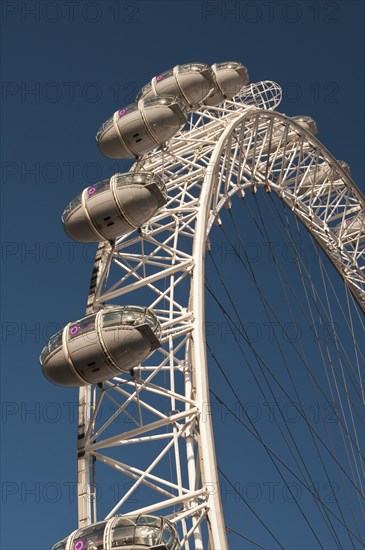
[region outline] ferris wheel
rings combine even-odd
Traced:
[[[78,434],[78,529],[53,546],[53,550],[115,549],[202,549],[222,550],[229,547],[223,510],[211,415],[206,414],[212,400],[208,376],[208,353],[205,325],[205,261],[210,252],[210,232],[215,225],[224,227],[224,210],[230,211],[235,196],[245,199],[261,193],[279,198],[293,213],[339,273],[358,311],[365,311],[365,199],[352,180],[346,163],[336,160],[315,137],[317,123],[309,116],[288,117],[275,111],[281,100],[281,87],[272,81],[249,84],[247,71],[241,63],[229,62],[209,66],[199,63],[180,65],[155,77],[141,91],[134,104],[119,110],[103,125],[96,136],[101,153],[113,159],[137,158],[130,170],[87,188],[67,206],[62,217],[67,235],[79,242],[98,242],[85,316],[69,324],[52,337],[40,356],[44,375],[55,384],[80,387]],[[124,481],[117,485],[112,504],[99,506],[97,490],[108,470]],[[359,441],[346,425],[357,470],[363,471],[357,456]],[[356,542],[360,535],[351,532],[350,539]],[[356,381],[361,379],[361,372],[354,371]]]

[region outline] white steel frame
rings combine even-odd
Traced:
[[[289,118],[273,111],[281,101],[281,89],[277,84],[267,81],[247,86],[239,96],[217,107],[203,108],[191,114],[185,128],[166,145],[139,158],[131,170],[150,170],[163,178],[169,194],[168,202],[145,227],[111,243],[100,243],[96,257],[86,313],[99,310],[106,303],[117,298],[126,304],[136,303],[134,296],[143,291],[146,306],[154,309],[162,325],[162,348],[135,371],[134,377],[119,376],[99,387],[90,386],[81,388],[79,401],[78,478],[79,528],[101,519],[97,517],[92,463],[100,461],[133,481],[133,486],[120,495],[120,499],[106,517],[124,513],[123,505],[141,484],[155,491],[155,500],[133,512],[162,514],[181,526],[181,548],[203,549],[202,525],[206,523],[209,535],[209,549],[218,550],[228,548],[220,495],[211,418],[203,413],[209,406],[209,387],[205,343],[204,286],[204,258],[212,223],[220,223],[220,209],[230,206],[232,197],[238,193],[242,198],[247,190],[255,192],[261,187],[280,196],[311,233],[332,261],[361,308],[365,309],[364,199],[347,172],[313,135]],[[162,445],[160,452],[151,456],[148,468],[123,462],[123,448],[127,445],[140,445],[147,448],[149,442]],[[107,438],[104,432],[123,414],[128,416],[134,427],[125,426],[117,435]],[[174,455],[174,479],[154,471],[170,452]],[[117,410],[99,426],[98,417],[103,401],[109,399]],[[118,460],[108,455],[108,448],[120,450]],[[350,233],[346,225],[348,219],[359,229]],[[126,408],[135,403],[137,412],[131,415]],[[309,177],[315,182],[308,186]]]

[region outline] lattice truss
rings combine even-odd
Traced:
[[[218,107],[200,110],[191,114],[187,125],[165,148],[153,151],[137,160],[132,169],[151,171],[161,176],[168,190],[168,202],[147,225],[115,242],[100,245],[96,258],[87,311],[96,310],[106,303],[140,304],[153,308],[162,325],[162,347],[131,375],[119,376],[97,387],[81,389],[79,463],[79,499],[88,494],[87,504],[80,509],[80,526],[97,520],[93,484],[94,463],[102,463],[118,471],[131,483],[122,488],[106,517],[131,511],[126,505],[137,491],[143,490],[149,504],[136,510],[164,515],[180,525],[181,548],[189,548],[189,539],[194,532],[195,547],[199,548],[199,528],[211,509],[212,495],[218,491],[203,474],[199,434],[204,428],[204,404],[196,402],[196,379],[191,357],[194,316],[191,299],[191,279],[194,275],[193,246],[203,182],[212,186],[206,229],[206,239],[214,221],[220,223],[219,212],[223,206],[230,207],[231,198],[237,193],[242,196],[248,191],[255,192],[260,188],[277,193],[305,225],[331,259],[360,305],[365,308],[364,275],[365,253],[364,200],[348,173],[312,135],[291,119],[273,111],[281,101],[281,88],[271,81],[246,86],[241,96]],[[212,164],[213,150],[217,160]]]

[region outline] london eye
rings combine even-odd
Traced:
[[[233,469],[259,468],[264,456],[278,479],[267,486],[272,492],[279,481],[293,507],[301,520],[309,540],[321,548],[360,548],[364,541],[361,519],[364,492],[363,429],[363,351],[360,343],[365,305],[365,199],[351,177],[347,162],[335,158],[316,137],[318,124],[308,115],[287,116],[278,112],[282,93],[279,85],[269,80],[249,84],[248,71],[240,62],[223,62],[210,67],[202,62],[179,65],[154,77],[141,90],[133,104],[119,109],[100,127],[96,137],[99,152],[112,159],[136,159],[130,170],[83,189],[65,208],[62,219],[67,236],[78,242],[98,242],[85,312],[52,337],[41,352],[41,366],[49,382],[79,389],[77,456],[78,474],[78,528],[54,545],[51,550],[170,549],[222,550],[228,548],[289,548],[289,544],[276,528],[279,519],[258,516],[242,485],[235,483]],[[254,387],[270,415],[272,430],[262,430],[246,406]],[[272,288],[265,288],[256,251],[264,251],[273,267]],[[98,500],[98,486],[119,479],[112,502]],[[241,506],[232,520],[224,515],[227,495]],[[232,455],[231,472],[221,469],[219,456],[223,451]],[[331,498],[325,498],[314,477],[320,468]],[[229,263],[229,257],[241,271],[240,279],[233,279]],[[310,388],[313,401],[304,403],[304,388]],[[262,343],[262,326],[268,331],[264,347]],[[337,330],[339,316],[347,332]],[[307,347],[310,340],[317,355]],[[303,498],[295,498],[299,487]],[[314,262],[318,273],[310,271]]]

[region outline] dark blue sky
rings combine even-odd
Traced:
[[[364,115],[364,3],[360,1],[227,2],[89,1],[2,2],[2,165],[1,207],[2,247],[2,473],[2,550],[43,550],[76,527],[76,505],[72,489],[76,480],[75,457],[75,407],[77,392],[54,387],[42,377],[38,363],[39,351],[49,336],[69,320],[79,318],[84,311],[94,252],[94,246],[80,246],[67,240],[59,220],[64,206],[86,186],[130,165],[103,159],[97,150],[94,137],[99,125],[119,107],[132,102],[139,89],[154,75],[177,64],[192,61],[213,62],[229,60],[241,61],[248,69],[251,81],[273,79],[284,87],[284,100],[278,110],[289,115],[310,114],[317,121],[320,141],[338,158],[348,161],[354,181],[363,189]],[[242,532],[246,510],[233,500],[227,505],[236,525]],[[218,455],[229,472],[232,449]],[[252,456],[242,468],[254,471],[255,461]],[[310,545],[295,546],[304,550],[317,547],[311,538]],[[250,479],[262,480],[262,475],[255,472]],[[276,504],[269,509],[275,516]]]

